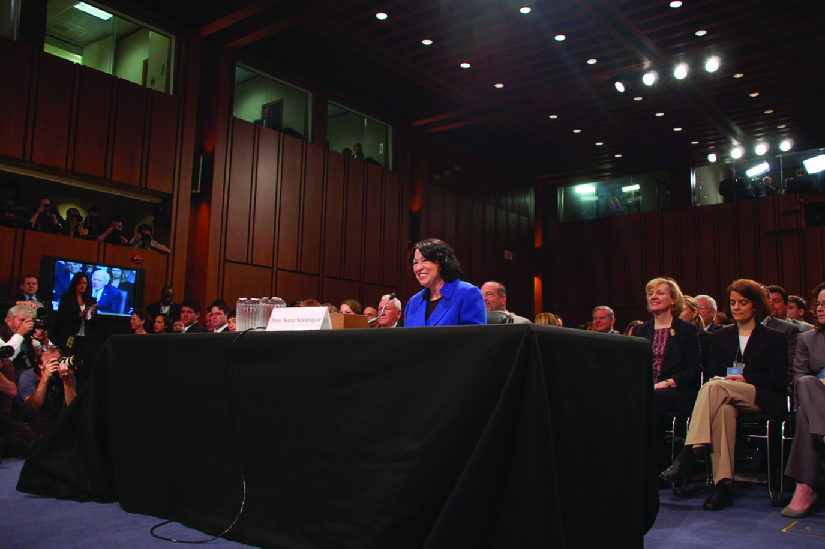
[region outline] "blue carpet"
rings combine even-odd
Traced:
[[[742,549],[809,548],[822,549],[825,545],[825,506],[821,502],[817,512],[807,518],[795,520],[781,517],[781,508],[771,506],[765,485],[738,482],[734,484],[734,505],[721,511],[704,511],[701,506],[711,492],[710,488],[686,497],[674,496],[671,490],[660,490],[660,510],[655,524],[645,538],[645,549],[706,548]]]
[[[118,504],[81,503],[29,495],[18,492],[15,488],[23,463],[23,459],[5,458],[0,466],[0,549],[37,549],[41,548],[84,549],[95,546],[101,549],[116,548],[142,548],[199,547],[224,549],[246,547],[242,544],[221,539],[198,545],[172,543],[154,538],[149,532],[152,527],[162,521],[156,517],[125,513]],[[189,540],[204,540],[211,536],[173,523],[159,528],[157,533],[163,536]]]

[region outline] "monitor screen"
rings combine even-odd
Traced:
[[[79,272],[87,275],[93,297],[97,299],[98,305],[97,314],[126,317],[130,317],[136,306],[142,306],[144,269],[132,268],[111,264],[85,262],[73,259],[44,256],[41,262],[41,280],[49,283],[52,290],[52,303],[54,310],[58,310],[61,297],[66,293],[73,277]]]

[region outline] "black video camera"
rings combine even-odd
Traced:
[[[73,356],[71,357],[59,357],[58,362],[59,366],[63,366],[66,369],[72,372],[76,371],[78,366],[80,366],[83,362],[82,358]],[[51,377],[55,379],[60,379],[60,372],[59,370],[52,373]]]
[[[48,316],[48,311],[45,307],[41,306],[36,309],[36,313],[33,319],[34,329],[38,329],[47,331],[51,329],[54,324]]]

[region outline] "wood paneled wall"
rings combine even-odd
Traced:
[[[343,299],[354,298],[364,303],[376,303],[382,294],[397,290],[406,246],[406,218],[403,199],[406,195],[399,174],[238,119],[233,119],[229,138],[225,185],[220,204],[224,205],[221,219],[223,248],[221,253],[222,275],[219,279],[218,294],[232,306],[238,297],[279,296],[286,300],[313,298],[338,304]]]
[[[181,140],[181,99],[157,92],[87,67],[79,65],[40,51],[34,51],[27,45],[0,37],[0,137],[0,155],[68,171],[168,193],[173,192]]]
[[[592,308],[598,305],[609,305],[617,314],[616,330],[623,330],[632,319],[648,320],[643,286],[651,279],[660,276],[670,276],[676,280],[686,295],[706,294],[715,297],[722,310],[727,299],[722,293],[732,281],[738,278],[751,278],[766,284],[779,284],[787,291],[808,300],[815,285],[825,279],[825,228],[805,228],[804,202],[825,200],[825,195],[791,195],[709,206],[694,207],[585,221],[544,224],[542,279],[545,311],[561,314],[567,326],[577,326],[590,320]],[[555,207],[555,188],[545,192],[544,198],[549,207]],[[552,218],[552,212],[546,212],[544,219]]]

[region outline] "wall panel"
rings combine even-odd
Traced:
[[[303,171],[303,142],[295,137],[282,135],[283,150],[280,197],[280,217],[278,235],[278,269],[298,270],[298,256],[300,232],[301,194]]]
[[[698,231],[696,225],[696,218],[694,209],[686,209],[682,210],[678,210],[679,214],[680,240],[680,259],[681,269],[679,272],[680,277],[678,281],[683,291],[688,295],[694,296],[699,293],[698,275],[698,271],[700,260],[697,248],[697,239]]]
[[[384,225],[382,263],[382,285],[398,290],[398,280],[399,264],[406,259],[401,256],[402,246],[407,243],[401,242],[402,224],[407,223],[407,214],[402,215],[400,203],[401,195],[401,181],[398,172],[386,172],[384,212]]]
[[[343,212],[345,192],[345,164],[346,160],[344,156],[335,152],[330,152],[328,158],[328,167],[326,183],[326,192],[324,226],[324,242],[323,267],[325,276],[340,277],[343,272],[343,239],[344,229],[343,225],[344,219]]]
[[[18,233],[15,229],[0,226],[0,253],[4,259],[0,264],[0,284],[4,285],[13,295],[17,289],[17,284],[16,280],[18,277],[15,271],[15,262],[12,260],[17,257],[17,248],[16,241]],[[39,269],[33,272],[39,272]]]
[[[109,131],[110,127],[110,112],[112,101],[112,95],[115,78],[102,72],[86,67],[80,67],[80,75],[77,120],[74,144],[74,154],[73,171],[99,177],[104,177],[107,157]]]
[[[676,274],[680,273],[680,253],[683,237],[685,236],[680,226],[680,219],[676,210],[668,210],[661,212],[660,218],[662,230],[661,240],[662,260],[662,274],[676,278]]]
[[[40,69],[38,75],[36,107],[33,135],[32,158],[33,162],[63,169],[67,168],[67,159],[72,103],[74,96],[74,87],[75,65],[70,62],[46,53],[40,53]]]
[[[663,274],[663,264],[661,252],[661,239],[665,237],[661,233],[661,228],[659,212],[650,212],[641,214],[642,218],[643,269],[645,285],[648,280],[665,275]]]
[[[760,263],[761,259],[757,253],[760,233],[757,218],[757,201],[749,200],[737,203],[737,223],[739,231],[737,250],[738,268],[739,276],[759,280],[761,275]]]
[[[697,212],[697,231],[699,235],[700,248],[699,253],[698,288],[697,293],[715,296],[719,294],[718,281],[718,264],[715,259],[717,256],[718,240],[715,236],[715,217],[716,209],[712,207],[698,207]]]
[[[438,238],[443,240],[443,189],[440,187],[431,186],[429,194],[428,208],[427,208],[429,223],[428,225],[429,229],[426,234],[422,234],[422,238]]]
[[[343,259],[344,269],[344,278],[357,281],[361,276],[361,255],[363,251],[362,241],[363,233],[364,193],[364,163],[354,159],[348,159],[344,237],[345,250]]]
[[[302,202],[303,214],[302,213],[301,256],[300,270],[305,273],[320,274],[321,256],[321,241],[323,225],[324,172],[325,148],[316,145],[308,144],[306,151],[307,157],[304,184],[304,198]]]
[[[803,248],[804,252],[803,265],[803,284],[798,295],[808,302],[812,297],[812,291],[819,283],[825,281],[825,254],[823,254],[823,245],[825,245],[825,228],[810,228],[804,231],[804,236]],[[812,321],[809,312],[806,316],[808,321]],[[793,292],[786,288],[789,293],[793,294]]]
[[[443,228],[442,230],[443,240],[448,243],[453,247],[456,245],[457,233],[457,226],[459,222],[457,215],[457,195],[454,191],[445,190],[443,194]]]
[[[343,300],[348,299],[354,299],[360,303],[362,301],[359,290],[359,283],[356,281],[345,280],[332,278],[324,278],[322,281],[322,290],[321,295],[318,299],[323,303],[328,302],[333,303],[336,307],[340,305]]]
[[[29,86],[32,62],[32,51],[28,46],[21,43],[0,37],[0,72],[3,76],[0,80],[0,105],[3,105],[3,116],[0,116],[0,155],[8,156],[19,159],[23,159],[26,130],[27,116],[27,108],[29,101]]]
[[[273,266],[277,201],[279,154],[279,136],[277,132],[259,130],[258,135],[253,208],[252,235],[252,264],[270,267]]]
[[[180,106],[180,98],[152,90],[152,109],[150,121],[146,184],[146,188],[168,193],[172,192],[174,185],[178,137],[178,117]]]
[[[122,246],[108,245],[101,245],[102,261],[109,263],[113,263],[125,266],[135,266],[145,270],[144,300],[143,305],[157,301],[160,296],[161,289],[167,282],[166,277],[168,256],[149,250],[144,250]],[[91,252],[91,249],[73,242],[69,246],[73,246],[76,252]],[[180,302],[183,296],[176,294],[176,301]],[[139,262],[132,261],[137,255]],[[69,239],[62,240],[75,241],[79,239]],[[73,254],[67,257],[78,257]]]
[[[378,166],[367,164],[366,168],[367,177],[366,182],[364,248],[364,282],[372,284],[381,284],[381,279],[380,266],[381,268],[382,216],[383,194],[383,169]],[[387,220],[391,223],[396,220]]]
[[[140,86],[124,80],[117,80],[117,102],[114,133],[114,141],[112,149],[111,178],[116,181],[138,186],[140,182],[143,155],[144,135],[146,123],[146,103],[147,89]]]
[[[607,264],[610,273],[606,280],[610,288],[610,296],[604,303],[611,303],[611,308],[622,308],[627,306],[628,284],[628,268],[629,256],[627,248],[628,244],[627,216],[617,216],[609,219],[610,256],[605,258],[601,265]]]
[[[295,300],[314,299],[318,299],[319,276],[278,270],[277,275],[276,290],[275,294],[285,300],[287,304]]]
[[[226,214],[224,221],[226,229],[226,243],[225,259],[246,264],[249,260],[249,253],[251,214],[251,196],[252,182],[254,126],[250,123],[234,118],[231,153],[229,160],[229,177],[227,185]]]
[[[241,264],[226,261],[224,265],[223,287],[220,296],[229,305],[230,309],[234,309],[239,297],[255,297],[272,296],[272,268]]]

